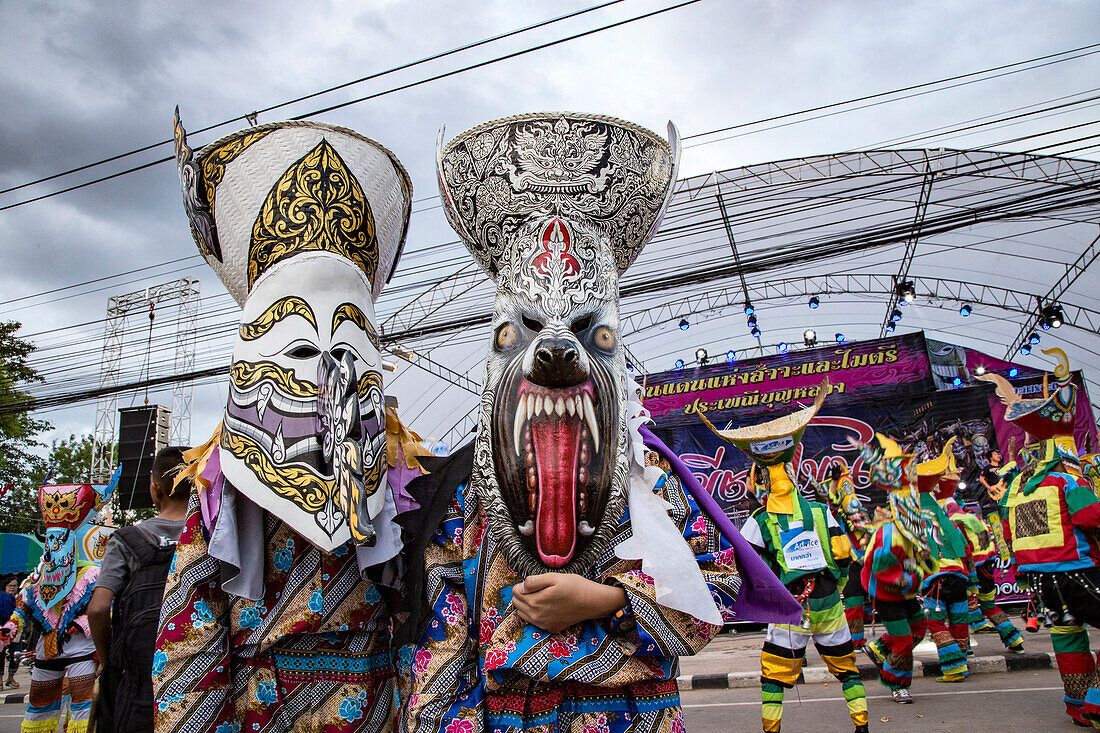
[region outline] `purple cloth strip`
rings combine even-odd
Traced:
[[[388,469],[387,479],[398,515],[420,508],[420,503],[408,492],[407,487],[412,480],[423,475],[420,470],[407,468],[403,450],[399,445],[396,466]]]
[[[714,499],[704,488],[685,463],[643,424],[640,431],[646,446],[656,451],[667,460],[680,480],[699,506],[712,520],[720,532],[731,544],[735,551],[742,582],[733,608],[738,620],[765,623],[797,624],[801,621],[803,609],[751,546],[743,537]]]
[[[224,479],[220,466],[220,448],[215,446],[199,478],[209,482],[207,488],[199,490],[200,507],[204,524],[208,531],[212,531],[218,513],[220,509],[220,503]]]

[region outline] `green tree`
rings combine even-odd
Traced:
[[[34,452],[41,447],[37,435],[50,427],[46,421],[36,419],[26,410],[5,410],[6,406],[27,401],[31,396],[24,390],[29,385],[43,380],[27,360],[36,347],[16,335],[22,324],[12,321],[0,323],[0,489],[10,486],[0,500],[0,531],[31,532],[38,522],[37,487],[45,472],[46,461]]]
[[[91,432],[78,437],[72,434],[66,439],[56,439],[52,441],[51,449],[47,462],[51,474],[50,483],[82,483],[90,481],[90,466],[94,440]]]

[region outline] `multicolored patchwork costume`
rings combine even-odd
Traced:
[[[994,578],[994,569],[996,561],[996,552],[989,527],[981,518],[959,507],[954,498],[944,500],[945,509],[953,522],[962,531],[967,544],[967,554],[971,586],[977,601],[977,612],[983,622],[997,634],[1006,648],[1014,652],[1023,652],[1023,638],[1005,612],[996,605],[996,584]],[[974,609],[970,608],[970,630],[975,631]]]
[[[704,415],[703,420],[717,434],[743,451],[752,461],[767,501],[742,527],[743,536],[754,546],[787,588],[805,605],[804,619],[798,624],[769,624],[761,656],[762,722],[764,731],[777,732],[781,729],[784,693],[798,681],[809,641],[813,642],[830,672],[842,683],[842,692],[856,731],[867,731],[868,716],[865,691],[856,665],[853,644],[839,590],[846,579],[851,556],[850,540],[826,504],[805,500],[795,489],[791,464],[804,431],[831,389],[827,380],[820,385],[814,405],[765,423],[732,430],[717,430]]]
[[[416,625],[400,724],[414,733],[545,731],[676,731],[684,728],[676,685],[677,656],[699,651],[730,617],[751,618],[754,599],[765,616],[791,618],[796,604],[731,525],[725,543],[712,522],[688,495],[702,491],[686,467],[674,463],[666,447],[643,435],[640,391],[629,376],[618,329],[619,279],[654,232],[671,194],[680,145],[673,125],[667,141],[643,128],[605,116],[553,113],[520,115],[481,125],[438,147],[439,187],[448,219],[497,286],[492,334],[475,441],[409,488],[433,516],[409,560],[424,563],[427,592],[422,623]],[[517,583],[549,573],[566,573],[581,587],[609,585],[621,588],[626,604],[608,617],[573,623],[555,634],[525,621],[511,600]]]
[[[908,689],[912,684],[913,649],[927,631],[927,622],[918,595],[923,578],[932,572],[926,523],[921,511],[912,456],[903,452],[895,441],[876,433],[874,442],[861,447],[861,455],[874,484],[887,492],[890,511],[890,517],[874,530],[865,555],[862,578],[865,588],[874,599],[875,611],[885,630],[884,635],[866,645],[867,652],[880,666],[880,681],[894,693],[895,702],[909,702]]]
[[[818,486],[818,496],[826,502],[848,537],[851,548],[851,562],[848,569],[847,580],[842,589],[842,596],[845,613],[854,648],[861,649],[865,644],[865,627],[873,618],[872,610],[869,605],[867,593],[862,583],[862,572],[864,556],[874,528],[857,495],[847,466],[842,463],[834,463],[828,482]]]
[[[922,510],[929,534],[928,546],[931,551],[932,569],[924,578],[921,585],[928,631],[936,645],[940,666],[939,682],[960,682],[968,676],[967,653],[969,646],[969,619],[968,592],[970,578],[965,537],[940,502],[945,490],[953,494],[959,477],[950,472],[954,438],[950,438],[937,458],[917,464],[915,469]]]
[[[45,551],[32,581],[24,585],[17,594],[15,611],[0,630],[0,651],[9,642],[18,639],[27,624],[33,625],[39,633],[31,675],[31,687],[21,733],[54,733],[65,714],[64,730],[68,733],[83,733],[88,727],[95,676],[94,647],[90,635],[86,611],[105,551],[110,529],[95,523],[98,513],[115,489],[120,473],[116,472],[109,485],[77,484],[47,485],[40,487],[39,502],[45,526]]]
[[[1045,379],[1042,399],[1022,399],[1007,380],[991,373],[978,378],[996,383],[998,395],[1006,405],[1005,419],[1024,429],[1035,442],[1024,448],[1024,470],[1013,479],[1007,495],[1009,537],[1019,572],[1026,575],[1053,619],[1052,637],[1056,659],[1063,680],[1066,711],[1079,724],[1100,727],[1100,681],[1085,625],[1100,627],[1100,550],[1095,532],[1100,526],[1100,500],[1081,470],[1073,437],[1076,389],[1064,352],[1056,348],[1042,351],[1058,358],[1053,389]]]
[[[193,485],[188,514],[168,578],[153,669],[157,730],[162,733],[284,731],[369,732],[393,729],[395,675],[389,634],[401,579],[396,557],[404,544],[395,517],[406,499],[402,486],[421,472],[416,462],[418,440],[383,405],[382,361],[373,304],[396,265],[410,216],[411,186],[402,165],[384,147],[350,130],[311,122],[274,123],[237,132],[193,153],[176,114],[176,149],[185,205],[198,248],[243,309],[234,347],[227,406],[212,439],[184,456]]]

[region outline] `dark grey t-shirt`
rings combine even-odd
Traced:
[[[138,559],[128,546],[112,537],[108,543],[105,555],[95,587],[108,589],[117,594],[126,584],[129,577],[138,567]],[[175,546],[184,526],[185,519],[174,520],[154,517],[136,525],[150,541],[160,546]]]

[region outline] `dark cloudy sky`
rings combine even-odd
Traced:
[[[683,136],[1100,42],[1100,10],[1094,2],[987,0],[983,2],[728,2],[704,0],[684,8],[532,54],[321,115],[319,120],[348,126],[388,145],[407,166],[419,201],[409,234],[409,254],[454,239],[434,201],[434,137],[443,123],[452,134],[492,118],[520,112],[564,109],[607,113],[660,130],[671,118]],[[12,0],[0,4],[0,189],[168,138],[175,104],[191,130],[592,4],[502,1],[446,2],[415,1],[113,2]],[[107,297],[187,274],[201,278],[204,297],[221,292],[213,274],[195,260],[64,290],[58,289],[190,256],[195,252],[186,227],[173,166],[164,165],[0,213],[0,302],[0,318],[21,320],[44,349],[43,370],[61,379],[99,362],[92,328],[81,350],[50,330],[102,318]],[[684,149],[682,176],[778,159],[856,149],[1100,86],[1100,55],[1074,62],[878,107]],[[669,5],[660,0],[628,0],[595,13],[260,116],[267,123]],[[169,154],[164,146],[117,163],[0,196],[0,207]],[[1064,117],[945,141],[956,147],[987,144],[1027,131],[1096,119],[1095,106]],[[217,416],[225,392],[211,384],[196,390],[195,439],[205,434]],[[61,432],[91,430],[95,408],[90,404],[48,414]],[[243,125],[239,122],[192,138],[196,147]],[[415,377],[400,383],[410,402],[423,391]],[[214,358],[221,347],[200,343],[199,354]]]

